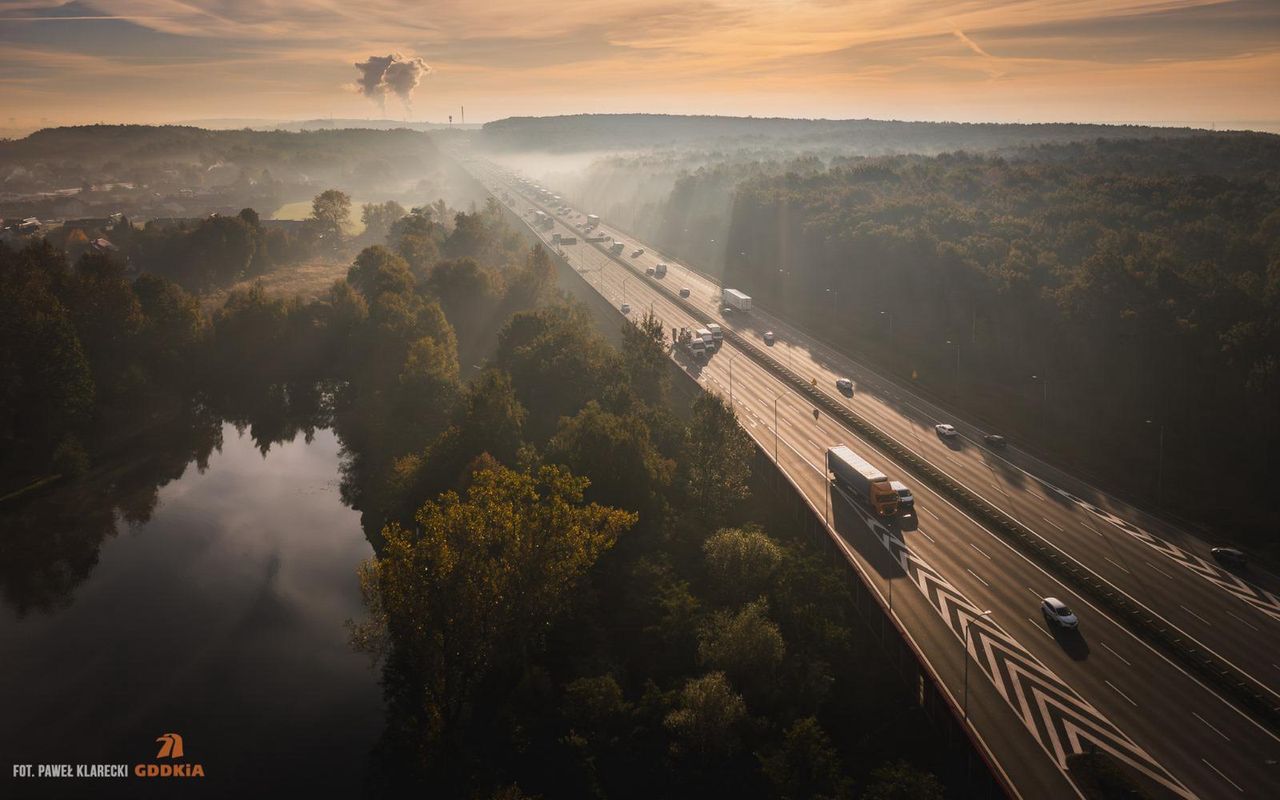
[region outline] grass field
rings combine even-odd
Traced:
[[[208,312],[221,306],[232,289],[249,288],[256,281],[262,282],[268,295],[275,297],[290,297],[298,295],[306,299],[312,299],[322,294],[337,280],[346,276],[350,264],[346,261],[318,261],[291,267],[285,267],[256,278],[241,281],[226,289],[220,289],[201,296],[201,306]]]
[[[312,201],[305,200],[286,204],[277,209],[271,214],[270,218],[278,220],[306,220],[312,215]],[[346,236],[353,237],[363,233],[365,227],[360,218],[362,204],[369,201],[359,200],[353,200],[351,207],[351,217],[343,231]]]

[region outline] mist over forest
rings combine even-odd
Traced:
[[[1273,551],[1278,508],[1268,488],[1276,472],[1280,363],[1280,136],[1258,133],[1093,125],[989,125],[614,115],[505,119],[484,126],[476,145],[663,252],[755,296],[765,307],[806,323],[811,332],[964,409],[968,417],[1061,459],[1138,499],[1201,522],[1220,535]],[[1223,480],[1212,492],[1196,491],[1208,463]],[[1157,486],[1161,425],[1167,450]]]

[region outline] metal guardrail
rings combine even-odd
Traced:
[[[827,412],[930,487],[959,505],[1002,538],[1080,592],[1106,608],[1174,659],[1231,696],[1240,706],[1276,732],[1280,732],[1280,708],[1238,676],[1237,672],[1200,648],[1189,645],[1182,636],[1163,625],[1113,587],[1073,563],[1046,544],[1029,529],[946,474],[785,366],[777,362],[746,338],[726,328],[723,336],[739,350],[778,376],[809,399],[813,405]],[[704,323],[716,321],[665,286],[654,282],[655,287],[693,317]],[[605,255],[640,277],[648,277],[636,267],[598,248]]]
[[[1127,623],[1129,627],[1183,666],[1229,695],[1239,706],[1275,732],[1280,734],[1280,707],[1243,680],[1237,671],[1160,623],[1118,591],[1048,546],[1031,530],[948,475],[784,365],[776,361],[749,340],[728,328],[723,331],[726,340],[800,393],[938,493],[949,498],[989,529],[1047,570]],[[654,281],[650,284],[693,318],[705,324],[716,320],[662,283]],[[605,256],[642,279],[650,277],[637,267],[594,243],[589,243]],[[541,204],[529,199],[530,203],[541,209]]]

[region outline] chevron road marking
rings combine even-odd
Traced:
[[[1099,711],[990,618],[981,616],[981,610],[903,542],[898,533],[889,529],[841,489],[833,486],[846,500],[940,616],[965,647],[968,655],[989,680],[1036,740],[1062,770],[1067,770],[1066,760],[1070,755],[1086,752],[1090,747],[1101,750],[1139,771],[1184,799],[1195,797],[1183,784]]]
[[[1273,619],[1280,621],[1280,597],[1248,582],[1208,561],[1140,528],[1089,502],[1051,484],[1040,481],[1045,486],[1101,519],[1120,529],[1132,537],[1259,610]]]

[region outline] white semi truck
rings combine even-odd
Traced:
[[[722,289],[722,302],[724,306],[742,312],[749,312],[752,307],[752,298],[739,290],[728,288]]]
[[[844,489],[856,499],[869,506],[880,516],[891,516],[897,513],[900,499],[887,476],[845,445],[841,444],[828,448],[826,456],[827,470],[835,485]]]

